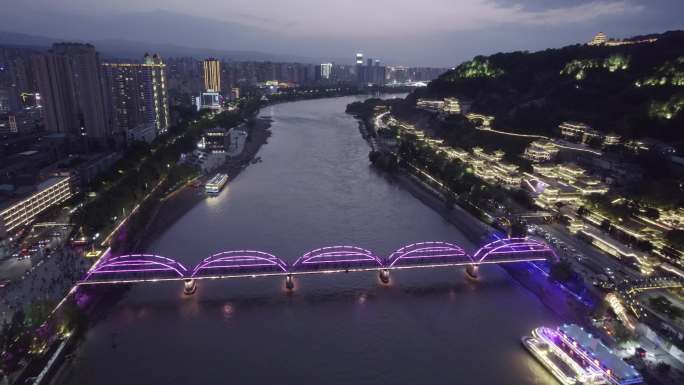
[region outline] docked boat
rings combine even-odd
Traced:
[[[209,194],[218,194],[223,188],[226,184],[228,180],[228,175],[219,173],[206,182],[205,187],[205,192]]]

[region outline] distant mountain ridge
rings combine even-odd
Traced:
[[[53,38],[13,32],[0,31],[0,46],[16,46],[48,49],[53,43],[68,41],[87,42],[93,44],[105,59],[109,58],[130,59],[139,59],[147,52],[159,53],[163,57],[177,57],[190,56],[200,59],[206,57],[215,57],[227,60],[238,61],[265,61],[315,63],[320,62],[314,58],[275,54],[256,51],[242,50],[225,50],[206,48],[196,48],[170,44],[157,43],[112,39],[93,40],[79,39]]]

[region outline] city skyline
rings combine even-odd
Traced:
[[[96,3],[74,0],[20,2],[11,0],[13,6],[9,8],[5,31],[88,41],[107,40],[125,40],[222,50],[245,50],[329,61],[349,60],[349,52],[367,52],[389,64],[451,67],[475,55],[515,50],[538,50],[553,46],[584,43],[600,30],[612,37],[626,37],[684,27],[678,15],[684,11],[684,3],[673,0],[642,1],[636,0],[605,0],[540,2],[527,0],[465,1],[455,7],[449,1],[431,0],[417,7],[402,3],[381,1],[357,7],[326,2],[298,1],[284,8],[265,0],[248,3],[204,1],[199,8],[176,1],[157,1],[141,3],[129,1]]]

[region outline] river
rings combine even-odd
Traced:
[[[555,325],[560,320],[533,295],[495,265],[480,268],[481,280],[475,284],[465,279],[462,270],[454,268],[393,272],[390,286],[380,285],[374,272],[298,277],[294,293],[285,292],[282,279],[268,278],[200,282],[196,294],[183,297],[181,283],[141,284],[132,288],[88,333],[62,377],[64,384],[133,385],[180,384],[511,384],[553,384],[555,380],[521,347],[520,337],[541,324]],[[369,165],[367,145],[359,133],[357,121],[343,112],[347,104],[362,97],[344,97],[279,104],[262,109],[261,116],[273,118],[272,135],[259,153],[263,161],[252,165],[230,182],[218,197],[203,200],[154,241],[149,251],[177,259],[189,267],[215,252],[238,249],[253,249],[271,252],[290,262],[308,250],[322,246],[350,244],[370,249],[383,256],[414,241],[441,240],[460,244],[472,253],[476,247],[453,225]]]

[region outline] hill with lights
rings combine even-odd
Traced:
[[[552,135],[562,121],[582,121],[603,132],[614,132],[625,138],[653,138],[677,144],[680,150],[684,149],[684,31],[670,31],[662,34],[643,36],[622,40],[609,40],[595,45],[585,44],[534,52],[499,53],[489,56],[478,56],[445,73],[424,89],[417,90],[408,99],[414,102],[419,98],[435,99],[454,96],[471,103],[471,111],[494,116],[495,127],[521,133]]]

